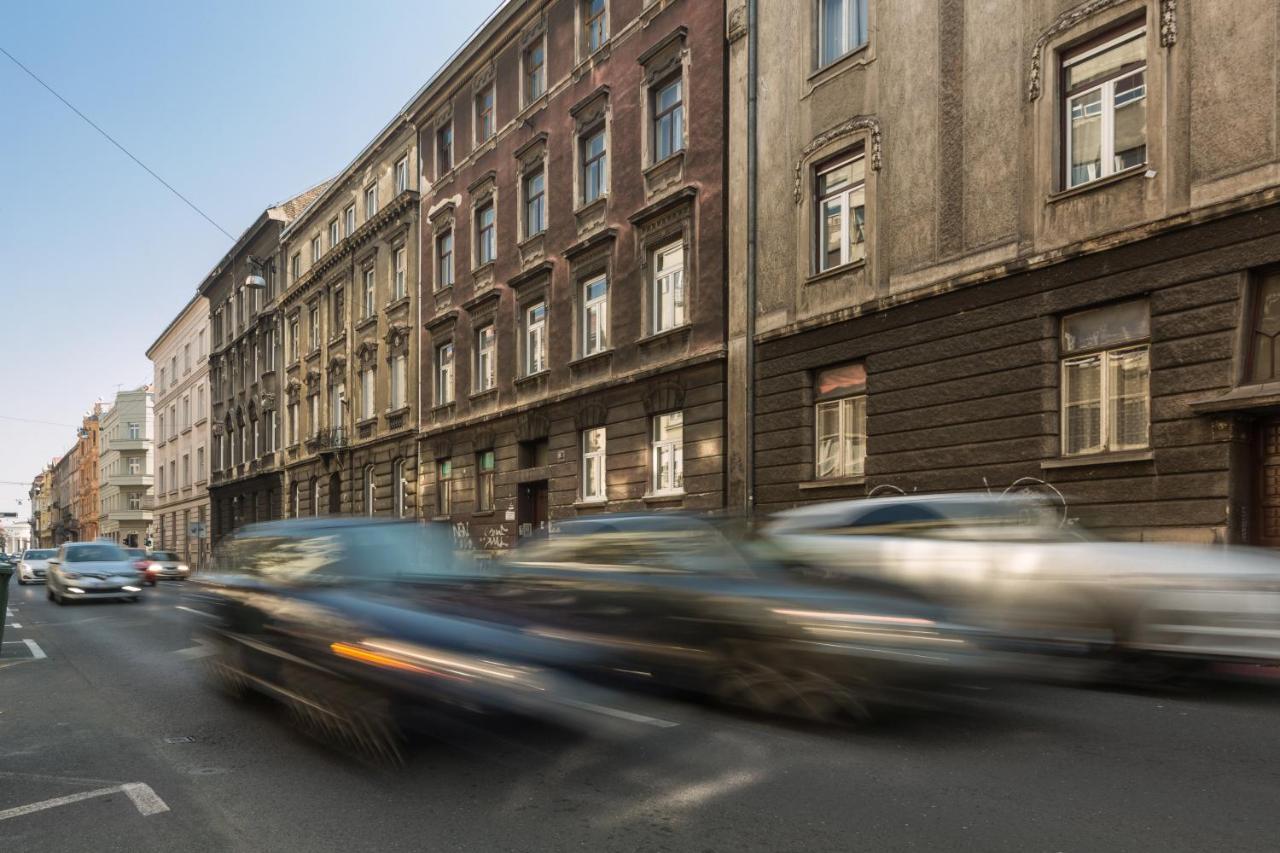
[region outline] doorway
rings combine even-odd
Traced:
[[[329,477],[328,504],[329,502],[328,511],[330,515],[337,515],[341,513],[341,473],[335,472]]]
[[[518,524],[518,538],[522,540],[533,537],[543,537],[547,536],[548,516],[548,481],[540,480],[520,484],[518,494],[517,520]]]

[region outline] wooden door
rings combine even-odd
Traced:
[[[522,539],[532,536],[545,536],[548,522],[548,483],[544,480],[526,483],[522,483],[519,488],[518,505],[518,536]]]

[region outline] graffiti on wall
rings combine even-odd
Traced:
[[[1042,479],[1028,476],[1016,479],[998,493],[1002,496],[1013,496],[1034,498],[1053,508],[1060,527],[1073,525],[1077,520],[1069,515],[1069,503],[1065,495],[1052,484]],[[868,490],[867,498],[882,497],[894,495],[908,495],[907,491],[894,484],[882,483]],[[988,496],[997,493],[985,476],[983,480]]]

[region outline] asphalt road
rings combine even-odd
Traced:
[[[235,703],[208,688],[202,670],[203,647],[192,642],[179,586],[162,585],[141,604],[92,603],[60,608],[44,599],[44,589],[14,583],[0,664],[0,849],[18,851],[353,851],[357,850],[832,851],[1273,851],[1280,848],[1280,688],[1222,685],[1151,694],[1038,684],[1003,685],[943,709],[909,713],[856,730],[808,730],[744,718],[677,697],[621,695],[600,706],[598,727],[584,733],[506,718],[448,725],[413,744],[406,769],[370,770],[295,734],[270,703]]]

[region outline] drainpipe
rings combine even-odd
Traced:
[[[746,86],[747,134],[746,146],[747,168],[746,192],[747,196],[747,236],[746,280],[745,367],[746,373],[745,474],[744,479],[748,518],[753,517],[755,508],[754,483],[755,354],[754,339],[756,323],[757,215],[757,112],[758,0],[746,0],[748,49]]]

